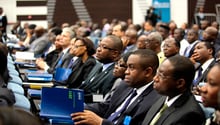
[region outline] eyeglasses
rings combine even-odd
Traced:
[[[121,64],[118,62],[116,62],[115,65],[119,66],[117,67],[127,68],[127,65],[125,64]]]
[[[99,44],[98,47],[102,49],[115,50],[117,49],[110,48],[105,45],[101,44]]]
[[[83,46],[86,46],[84,45],[76,45],[72,46],[75,48],[79,48]]]

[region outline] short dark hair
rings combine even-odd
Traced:
[[[133,52],[128,52],[123,54],[122,54],[121,58],[122,58],[124,62],[127,62],[128,58],[131,54]]]
[[[114,35],[110,35],[106,37],[110,39],[113,41],[114,41],[114,49],[120,52],[122,52],[123,48],[123,44],[121,39],[118,37]]]
[[[51,32],[55,34],[56,36],[61,34],[62,33],[62,29],[58,27],[55,27],[51,29]]]
[[[94,45],[92,41],[89,39],[85,37],[77,37],[75,41],[79,40],[82,41],[85,46],[86,46],[88,55],[91,56],[94,54],[95,54],[96,50]]]
[[[141,57],[142,61],[141,67],[143,68],[152,67],[153,71],[153,75],[155,75],[158,67],[159,65],[159,60],[157,54],[153,51],[149,49],[139,49],[131,53],[131,55],[139,55]]]
[[[180,42],[179,42],[175,39],[174,39],[176,47],[180,48],[181,47]]]
[[[5,107],[1,107],[0,110],[0,122],[4,125],[43,125],[43,121],[42,121],[33,114],[29,112],[19,108]]]
[[[215,55],[215,50],[214,45],[210,42],[204,41],[200,41],[204,43],[204,44],[207,48],[208,49],[212,49],[213,50],[212,54],[213,58]]]
[[[168,33],[170,29],[168,25],[164,23],[159,26],[164,29],[165,29]]]
[[[173,66],[174,68],[173,73],[172,71],[173,77],[174,79],[178,79],[182,78],[184,79],[186,83],[186,87],[189,88],[191,87],[193,79],[194,79],[195,72],[195,68],[193,64],[190,60],[189,58],[182,56],[178,55],[174,55],[176,56],[173,56],[169,58],[167,58]]]

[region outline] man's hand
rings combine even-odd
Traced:
[[[46,64],[46,62],[42,61],[44,60],[40,58],[36,60],[36,64],[38,68],[43,69],[45,68]]]
[[[80,112],[74,113],[71,114],[72,120],[73,120],[75,125],[87,124],[88,125],[101,125],[103,120],[103,119],[94,113],[88,110],[84,110],[84,112]]]

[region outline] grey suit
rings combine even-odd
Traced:
[[[47,49],[50,43],[49,39],[47,34],[44,34],[44,35],[37,39],[32,42],[30,46],[29,51],[34,52],[35,57],[41,57],[42,55]]]
[[[198,103],[195,99],[193,95],[189,92],[185,92],[169,107],[165,110],[155,125],[203,125],[201,124],[205,121],[205,117],[204,113]],[[159,111],[163,105],[165,101],[166,97],[162,97],[152,106],[145,117],[143,122],[142,125],[149,125],[152,120],[154,117]]]

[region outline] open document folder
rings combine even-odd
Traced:
[[[83,90],[77,89],[58,88],[51,88],[43,87],[42,90],[40,110],[40,116],[43,118],[49,119],[50,121],[54,121],[58,122],[59,120],[62,124],[62,122],[66,122],[68,121],[73,123],[73,120],[72,122],[71,118],[70,114],[76,112],[82,112],[84,109],[84,94]]]

